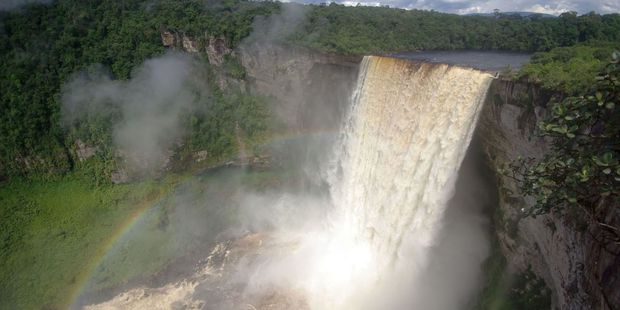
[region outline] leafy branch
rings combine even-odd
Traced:
[[[618,108],[620,101],[620,52],[614,52],[609,63],[597,77],[591,92],[584,96],[569,97],[559,102],[552,103],[549,116],[539,124],[540,136],[550,138],[553,150],[540,159],[528,158],[520,158],[510,163],[501,170],[503,174],[516,180],[524,195],[531,197],[536,201],[526,213],[533,216],[554,212],[579,211],[588,225],[595,225],[602,233],[602,239],[596,239],[604,244],[620,245],[620,231],[616,218],[620,201],[620,115]]]

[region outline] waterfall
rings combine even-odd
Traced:
[[[447,203],[451,196],[458,171],[472,137],[480,110],[492,78],[490,74],[477,70],[449,65],[424,63],[386,57],[366,56],[361,64],[357,85],[346,123],[342,131],[341,149],[336,156],[336,165],[331,179],[334,204],[339,215],[333,224],[356,244],[364,244],[370,249],[376,274],[380,277],[393,271],[401,256],[404,242],[415,248],[415,258],[407,257],[407,264],[422,269],[427,263],[425,254],[435,241]]]
[[[483,261],[485,254],[481,254],[467,265],[457,254],[453,258],[458,266],[446,271],[445,281],[424,282],[422,274],[424,270],[434,279],[438,278],[437,265],[428,264],[429,256],[442,231],[442,218],[456,181],[457,173],[467,151],[487,89],[492,79],[490,74],[468,68],[373,56],[364,58],[360,67],[357,85],[328,178],[331,194],[331,202],[321,196],[288,194],[274,197],[254,193],[244,197],[252,207],[246,211],[251,214],[272,210],[278,211],[260,215],[258,221],[270,216],[286,223],[287,217],[277,218],[275,214],[287,209],[321,211],[319,216],[301,212],[303,225],[298,227],[273,221],[274,226],[283,226],[263,239],[263,234],[252,235],[237,241],[218,244],[213,253],[225,255],[212,261],[210,256],[193,277],[156,289],[135,289],[91,309],[107,309],[112,306],[151,309],[155,305],[170,304],[233,308],[255,309],[253,302],[263,303],[258,309],[310,309],[314,310],[407,309],[429,310],[462,309],[460,299],[467,298],[471,290],[449,289],[443,284],[460,281],[463,288],[473,286],[468,275],[477,271],[453,273],[455,269],[474,268]],[[326,205],[334,208],[326,223],[323,211]],[[472,247],[471,238],[457,238],[457,243],[465,240],[465,247]],[[404,294],[405,306],[398,306],[399,293]],[[204,294],[218,297],[203,304]],[[246,255],[235,261],[234,256]]]

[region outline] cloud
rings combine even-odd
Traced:
[[[41,4],[47,4],[51,2],[51,0],[3,0],[1,1],[0,2],[0,11],[8,11],[16,9],[26,5],[38,3]]]
[[[368,6],[387,5],[394,7],[410,9],[415,9],[434,10],[444,12],[461,14],[478,13],[486,13],[491,12],[495,9],[506,12],[512,12],[519,11],[543,13],[557,15],[567,11],[576,11],[581,14],[593,11],[600,13],[616,13],[620,12],[620,2],[613,0],[595,0],[591,1],[581,0],[516,0],[512,1],[496,0],[440,0],[436,1],[430,0],[384,0],[379,2],[370,0],[351,1],[347,0],[344,1],[340,0],[335,2],[347,5],[357,5],[357,3]],[[321,0],[309,0],[304,3],[313,3],[330,2]]]
[[[308,7],[295,3],[285,3],[281,8],[280,14],[274,14],[267,17],[261,16],[256,16],[253,22],[251,35],[244,39],[241,46],[248,46],[258,42],[263,43],[267,42],[271,43],[281,41],[289,35],[305,20]]]
[[[132,167],[144,171],[163,165],[169,156],[170,149],[183,132],[181,117],[183,113],[193,109],[196,96],[200,96],[206,87],[198,85],[200,79],[193,79],[198,67],[190,56],[178,53],[170,53],[163,56],[148,60],[134,72],[131,79],[127,81],[112,80],[108,75],[97,69],[92,74],[80,73],[64,86],[62,99],[63,103],[62,118],[65,125],[70,126],[75,122],[92,117],[105,116],[113,120],[112,129],[112,136],[115,147],[128,159]]]

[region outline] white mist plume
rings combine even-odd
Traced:
[[[133,72],[131,80],[125,81],[111,80],[109,76],[98,71],[93,75],[79,74],[64,87],[63,96],[63,121],[68,124],[80,119],[95,115],[117,114],[113,126],[113,139],[115,146],[129,158],[133,166],[145,171],[165,162],[174,143],[183,133],[181,115],[191,109],[197,95],[204,91],[195,85],[191,87],[195,64],[190,56],[177,53],[170,53],[163,56],[145,61],[143,65]]]
[[[267,17],[260,16],[256,16],[252,25],[252,33],[242,41],[242,46],[255,43],[259,43],[263,44],[268,43],[283,43],[285,38],[293,33],[300,24],[304,21],[309,10],[305,5],[294,3],[281,3],[281,11],[277,14],[273,14]]]
[[[294,309],[402,309],[449,310],[467,307],[478,286],[481,265],[487,255],[486,223],[479,211],[485,200],[476,192],[481,186],[462,175],[465,181],[457,182],[459,168],[471,139],[478,110],[491,77],[477,71],[438,65],[416,65],[403,61],[368,57],[363,65],[358,83],[356,106],[351,111],[351,119],[345,128],[342,152],[335,155],[341,169],[334,169],[329,185],[334,196],[288,185],[268,192],[247,191],[240,183],[231,184],[226,190],[238,203],[239,222],[231,238],[248,233],[265,233],[271,245],[266,248],[259,248],[236,263],[232,273],[219,282],[207,282],[205,291],[219,289],[220,285],[241,289],[244,294],[239,298],[255,309],[269,308],[251,305],[256,296],[271,296],[272,292],[297,293],[303,297],[307,306]],[[187,302],[201,298],[193,292],[191,297],[183,297]],[[456,195],[447,208],[456,182]],[[235,308],[227,305],[217,309]],[[188,217],[197,218],[192,212]]]

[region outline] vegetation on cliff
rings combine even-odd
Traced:
[[[0,177],[27,175],[32,176],[49,176],[70,170],[73,164],[71,156],[72,142],[67,140],[66,132],[60,125],[61,95],[62,87],[75,72],[87,69],[96,63],[108,69],[112,78],[122,80],[130,78],[133,70],[147,59],[165,52],[160,37],[161,26],[188,34],[202,35],[206,32],[211,36],[224,38],[232,47],[250,33],[253,18],[258,15],[267,15],[278,9],[278,4],[270,2],[256,2],[236,0],[219,1],[206,7],[202,1],[181,1],[163,0],[155,2],[136,0],[118,2],[105,0],[90,2],[71,0],[59,0],[47,5],[31,5],[20,11],[0,13],[0,99]],[[224,96],[214,96],[213,100],[222,105],[230,104]],[[231,64],[237,76],[243,75]],[[228,119],[236,119],[230,115],[224,115]],[[233,112],[229,109],[222,110],[226,113]],[[233,133],[227,132],[222,139]]]
[[[620,239],[618,208],[620,204],[620,115],[619,111],[620,97],[620,52],[615,52],[610,63],[606,65],[596,77],[591,90],[584,95],[570,96],[559,102],[550,102],[550,114],[540,125],[539,131],[543,137],[548,137],[553,144],[553,149],[540,159],[525,158],[512,164],[504,171],[519,181],[523,193],[535,199],[534,207],[526,212],[533,215],[554,212],[567,215],[583,228],[603,232],[594,237],[603,245],[616,245]]]

